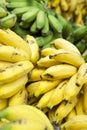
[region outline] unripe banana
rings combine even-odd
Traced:
[[[35,34],[38,33],[37,24],[35,19],[34,21],[30,27],[30,30],[31,34]]]
[[[5,8],[1,7],[0,8],[0,18],[2,18],[6,16],[7,14],[7,10]]]

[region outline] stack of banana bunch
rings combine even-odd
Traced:
[[[29,74],[29,80],[27,86],[28,95],[29,101],[28,99],[28,104],[34,106],[39,109],[43,111],[48,117],[51,123],[56,125],[58,126],[59,125],[61,130],[72,130],[87,129],[87,101],[87,65],[78,49],[70,42],[62,38],[58,38],[56,39],[50,43],[51,45],[52,46],[41,50],[40,53],[40,59],[38,60],[36,65]]]
[[[87,13],[87,0],[49,0],[48,5],[48,7],[53,8],[56,12],[60,14],[67,19],[71,19],[77,24],[83,24],[81,25],[85,24],[86,21],[87,23],[86,19]]]

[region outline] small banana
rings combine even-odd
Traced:
[[[51,109],[55,106],[59,104],[60,102],[64,100],[64,91],[67,84],[68,80],[63,80],[65,81],[61,81],[57,86],[52,94],[52,96],[51,96],[49,101],[47,105],[48,108]]]
[[[50,80],[54,80],[63,79],[69,78],[77,72],[77,68],[71,65],[65,64],[58,64],[60,65],[55,65],[48,68],[47,68],[43,74],[41,74],[42,79]]]
[[[81,66],[84,62],[85,63],[84,59],[80,54],[73,51],[62,49],[58,49],[58,51],[54,54],[49,55],[50,60],[51,59],[54,59],[60,62],[67,63],[77,67]]]
[[[16,93],[24,88],[26,83],[27,83],[28,79],[27,75],[26,75],[22,77],[17,79],[17,80],[14,81],[6,84],[1,85],[0,88],[0,98],[5,99],[10,97],[16,94]]]
[[[37,64],[36,63],[39,59],[40,55],[39,54],[39,48],[38,44],[36,40],[33,36],[29,35],[27,35],[26,38],[26,42],[28,43],[29,47],[31,50],[31,61],[33,64]]]
[[[83,86],[83,107],[84,113],[86,113],[87,115],[87,84],[86,82]]]
[[[8,105],[8,99],[0,99],[0,111],[4,110]]]
[[[26,60],[24,61],[17,62],[12,65],[10,65],[10,66],[5,68],[1,70],[0,71],[0,82],[3,83],[8,83],[17,79],[25,75],[26,74],[27,74],[32,70],[34,66],[33,65],[30,61]]]
[[[31,51],[26,41],[24,41],[21,37],[11,30],[9,29],[4,30],[0,29],[0,42],[6,45],[13,46],[24,50],[28,53],[29,57],[30,60],[31,52]]]
[[[7,14],[7,10],[3,7],[0,6],[0,19],[6,16]]]

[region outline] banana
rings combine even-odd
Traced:
[[[0,60],[4,62],[13,62],[11,63],[22,61],[29,60],[29,55],[22,49],[16,48],[12,46],[8,46],[1,44],[0,45]]]
[[[69,101],[73,98],[78,95],[80,91],[83,86],[81,84],[78,88],[78,84],[77,86],[76,81],[77,73],[73,75],[69,80],[66,87],[65,86],[64,97],[65,100],[69,100]]]
[[[34,66],[33,65],[30,61],[26,60],[24,61],[17,62],[12,65],[10,65],[10,66],[5,68],[1,70],[0,71],[0,82],[3,83],[8,83],[17,79],[25,75],[26,74],[27,74],[32,70]]]
[[[56,124],[60,124],[60,122],[62,122],[64,118],[68,115],[75,106],[78,100],[76,96],[75,98],[70,101],[66,102],[67,101],[62,101],[57,108],[55,112],[55,122]]]
[[[64,100],[64,90],[66,87],[68,80],[65,80],[61,81],[55,89],[53,93],[52,92],[52,96],[51,96],[49,101],[47,105],[48,108],[51,109],[55,106],[59,104],[60,102]]]
[[[77,72],[77,68],[71,65],[65,64],[58,64],[60,65],[55,65],[48,68],[47,68],[43,74],[41,74],[42,79],[51,80],[56,80],[61,79],[59,80],[69,78]]]
[[[55,90],[55,89],[56,88],[52,89],[47,92],[43,95],[42,96],[39,100],[36,106],[37,108],[41,109],[46,108],[49,101],[51,97]]]
[[[0,42],[6,45],[13,46],[24,50],[28,53],[29,57],[30,60],[31,52],[31,51],[26,41],[25,41],[18,35],[14,32],[9,29],[5,30],[0,29]]]
[[[62,124],[60,127],[61,130],[66,130],[64,129],[69,130],[86,130],[87,128],[87,115],[79,115],[72,117],[70,120]]]
[[[33,64],[37,64],[36,63],[39,59],[40,56],[39,51],[39,47],[37,42],[35,38],[33,37],[35,36],[27,35],[26,38],[26,42],[28,43],[29,47],[31,50],[31,61]]]
[[[41,30],[45,25],[45,15],[46,15],[44,11],[40,10],[37,15],[36,20],[36,26],[38,30]]]
[[[40,98],[41,97],[37,98],[34,96],[32,97],[28,97],[28,104],[33,106],[33,104],[38,102]]]
[[[19,29],[21,27],[23,29],[26,29],[30,27],[31,23],[27,23],[22,21],[19,23]],[[23,31],[24,31],[25,30],[23,30]],[[27,32],[27,31],[26,30],[26,32]],[[26,35],[27,35],[27,34],[26,33]]]
[[[65,120],[68,121],[73,117],[76,116],[76,112],[74,107],[66,117]],[[77,101],[77,103],[78,103],[78,102]],[[76,105],[77,105],[77,104],[76,103]]]
[[[11,62],[1,61],[0,62],[0,70],[5,68],[11,65],[13,64]]]
[[[7,108],[0,112],[0,118],[5,118],[11,121],[23,119],[28,119],[32,121],[36,120],[39,121],[39,122],[38,127],[41,122],[41,124],[45,124],[47,126],[48,130],[53,130],[53,127],[46,115],[40,110],[39,110],[36,108],[30,105],[18,105],[16,106],[12,106]],[[33,125],[34,127],[34,123],[33,121]]]
[[[25,76],[23,76],[20,78],[19,78],[16,80],[12,82],[5,84],[1,85],[0,88],[0,98],[5,99],[10,97],[14,95],[20,90],[22,90],[25,86],[26,82],[27,84],[28,78],[26,74]]]
[[[28,103],[28,94],[26,88],[25,87],[17,93],[11,97],[10,97],[8,102],[8,106],[13,106],[17,105],[26,104]]]
[[[49,23],[54,32],[61,33],[62,31],[62,26],[60,22],[56,17],[51,14],[48,14]]]
[[[57,53],[49,55],[49,56],[50,59],[54,59],[60,62],[67,63],[77,67],[79,67],[83,64],[85,63],[84,59],[80,54],[73,51],[62,49],[58,49]]]
[[[61,9],[64,11],[68,11],[69,7],[69,5],[66,0],[62,0],[60,1]]]
[[[7,10],[3,7],[0,6],[0,19],[6,16],[7,14]]]
[[[86,83],[87,81],[87,63],[85,63],[81,65],[78,70],[76,80],[76,84],[78,87]]]
[[[45,56],[47,57],[40,58],[37,62],[37,66],[40,67],[44,68],[48,68],[54,65],[61,64],[59,62],[54,59],[50,59],[49,56]]]
[[[61,23],[63,27],[64,27],[64,26],[67,22],[67,21],[63,16],[58,13],[57,15],[56,13],[56,15],[58,19]],[[66,31],[67,31],[67,30],[66,29]]]
[[[79,97],[79,99],[75,107],[76,115],[81,115],[85,114],[83,108],[83,94],[80,94]]]
[[[25,130],[39,130],[37,129],[42,130],[43,130],[47,129],[48,130],[48,127],[47,128],[46,124],[43,124],[38,121],[35,119],[31,120],[27,119],[18,119],[20,120],[13,121],[2,126],[1,129],[4,130],[20,130],[18,129]]]
[[[8,99],[0,99],[0,111],[4,110],[8,105]]]
[[[78,1],[76,0],[71,0],[70,3],[69,12],[73,12],[75,10],[78,3]]]
[[[87,83],[85,83],[83,87],[83,107],[84,113],[86,113],[87,115],[87,102],[86,104],[87,98]]]
[[[82,39],[83,40],[79,40],[81,41],[77,42],[75,46],[78,48],[81,54],[84,53],[85,49],[86,51],[86,41]]]
[[[30,33],[33,34],[37,34],[38,32],[36,21],[35,19],[30,27]]]
[[[36,17],[38,13],[39,9],[37,7],[31,6],[28,11],[23,14],[21,20],[25,22],[32,22]]]
[[[41,80],[40,74],[41,75],[45,70],[46,69],[36,67],[36,68],[33,69],[28,75],[28,82],[32,82]]]
[[[59,38],[55,39],[55,40],[51,42],[51,46],[52,46],[56,49],[63,49],[71,51],[73,51],[80,54],[80,52],[77,47],[70,42],[62,38]]]

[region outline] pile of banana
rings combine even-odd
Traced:
[[[48,7],[53,9],[58,13],[60,14],[67,19],[71,19],[77,24],[83,24],[81,25],[86,24],[87,24],[87,19],[86,21],[87,17],[86,18],[87,14],[87,0],[79,0],[81,1],[77,0],[49,0],[48,5]]]

